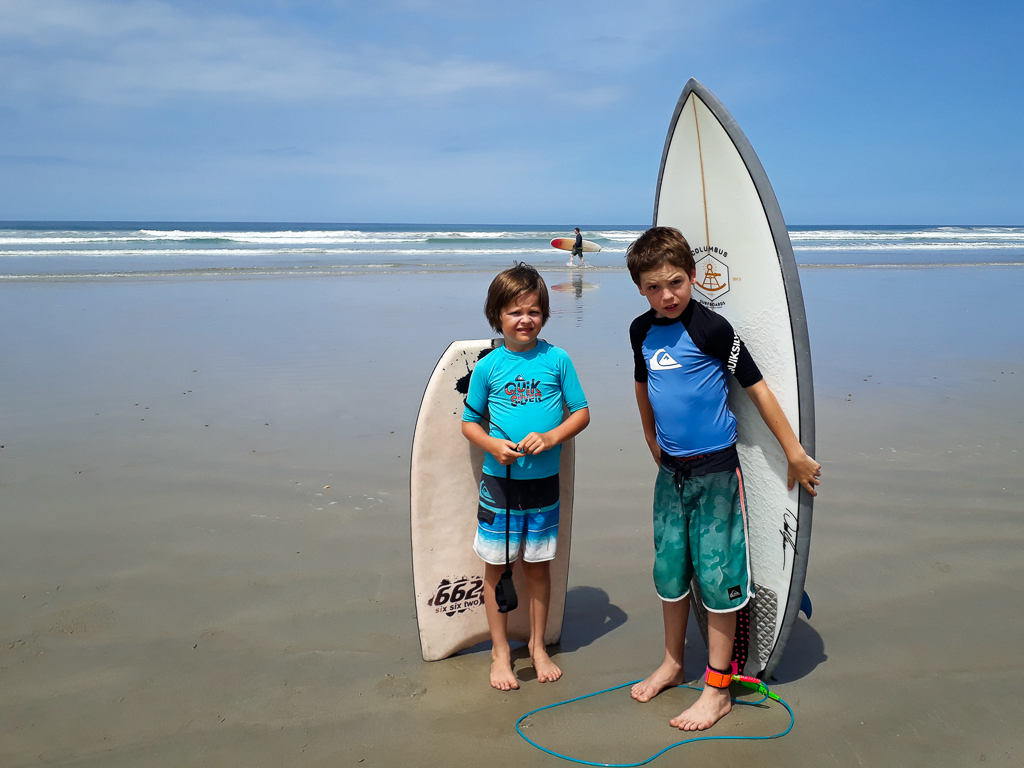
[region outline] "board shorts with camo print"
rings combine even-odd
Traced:
[[[742,479],[735,445],[725,450],[706,455],[682,459],[663,455],[654,493],[654,540],[655,546],[654,581],[659,597],[664,601],[679,601],[688,596],[695,577],[705,607],[712,612],[731,612],[743,607],[750,598],[750,572],[746,538],[746,518]]]

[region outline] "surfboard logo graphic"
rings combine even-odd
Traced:
[[[451,616],[484,605],[483,590],[484,583],[482,577],[475,575],[449,579],[445,578],[441,580],[436,591],[427,601],[428,606],[434,607],[435,613]]]
[[[681,368],[682,364],[678,363],[664,348],[660,348],[651,357],[649,361],[651,370],[667,370]]]
[[[693,284],[693,289],[702,297],[713,303],[714,306],[721,306],[720,301],[730,288],[729,270],[727,265],[722,261],[709,254],[696,262],[696,277]]]

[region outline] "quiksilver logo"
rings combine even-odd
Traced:
[[[741,343],[738,334],[734,333],[734,338],[727,364],[728,371],[733,374],[735,374],[741,347]]]
[[[479,487],[479,491],[480,497],[484,500],[489,502],[494,503],[494,500],[490,492],[487,488],[485,483],[481,482]]]
[[[651,370],[667,370],[681,368],[681,364],[674,360],[669,353],[663,348],[657,350],[649,359]]]

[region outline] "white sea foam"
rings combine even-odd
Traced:
[[[605,240],[620,243],[630,243],[637,239],[643,232],[643,230],[630,231],[624,230],[618,231],[603,231],[590,233],[586,237],[591,240]]]
[[[904,251],[975,250],[1024,250],[1024,241],[1010,242],[972,242],[950,241],[920,242],[865,242],[851,243],[822,241],[809,243],[793,243],[794,251]]]
[[[139,228],[54,226],[50,229],[0,226],[0,276],[5,280],[28,279],[34,274],[49,280],[59,271],[64,279],[102,275],[142,277],[193,274],[231,275],[252,274],[341,274],[375,272],[424,272],[450,270],[490,271],[505,267],[514,259],[528,261],[544,269],[563,264],[568,255],[549,246],[552,237],[571,237],[571,228],[535,227],[524,229],[479,226],[343,227],[336,229],[289,227],[259,229],[240,225],[217,231],[216,226],[173,225],[162,228],[150,226]],[[859,228],[852,227],[796,229],[789,233],[799,259],[805,266],[867,268],[979,264],[1019,265],[1024,259],[1024,227],[949,227]],[[602,244],[603,252],[589,255],[586,261],[591,268],[623,269],[622,253],[644,229],[607,227],[584,231],[584,237]]]
[[[794,230],[789,233],[795,249],[834,250],[870,250],[887,249],[896,250],[990,248],[1024,248],[1024,227],[937,227],[926,229],[890,230],[854,230],[850,229]]]
[[[951,262],[904,262],[892,263],[888,262],[870,263],[808,263],[799,265],[800,269],[897,269],[906,269],[910,270],[929,269],[993,267],[1024,267],[1024,261],[1007,261],[991,262],[979,261],[961,262],[953,261]]]
[[[515,241],[519,243],[535,241],[541,247],[554,237],[569,237],[564,230],[497,231],[444,229],[407,231],[343,230],[281,230],[273,231],[239,230],[225,231],[184,229],[119,231],[15,230],[0,231],[0,248],[24,246],[42,248],[65,245],[115,245],[120,243],[159,244],[207,242],[261,246],[287,246],[308,247],[338,245],[382,246],[421,243],[426,245],[449,241],[455,243]],[[789,234],[795,248],[838,249],[890,248],[894,249],[949,248],[1007,248],[1024,247],[1024,227],[935,227],[899,230],[837,229],[792,230]],[[586,233],[587,238],[610,244],[628,244],[641,234],[643,230],[597,230]]]
[[[401,232],[363,232],[354,230],[298,231],[289,230],[264,232],[260,231],[198,231],[176,230],[165,231],[157,230],[140,230],[143,239],[179,241],[211,240],[255,244],[296,244],[309,243],[342,244],[348,243],[383,244],[398,242],[425,242],[431,233]]]
[[[0,246],[23,245],[48,245],[100,243],[137,242],[140,238],[132,237],[95,236],[81,237],[46,235],[40,234],[34,237],[18,236],[0,237]]]
[[[329,230],[228,231],[175,229],[169,230],[141,229],[136,231],[116,232],[97,231],[85,233],[61,231],[0,230],[0,246],[26,245],[95,244],[127,242],[174,242],[207,241],[286,245],[308,243],[341,244],[381,244],[423,242],[452,240],[458,242],[478,240],[548,241],[555,237],[568,237],[572,235],[562,230],[500,231],[466,230],[421,230],[415,231]],[[628,243],[639,236],[640,231],[601,231],[588,237]]]
[[[100,258],[123,257],[162,257],[173,258],[218,257],[227,258],[250,256],[278,256],[301,255],[321,256],[338,255],[394,255],[427,257],[437,255],[459,255],[472,256],[542,254],[554,258],[564,258],[547,245],[537,247],[481,248],[381,248],[377,249],[355,248],[271,248],[262,249],[230,248],[215,249],[187,248],[170,249],[162,248],[138,249],[64,249],[0,250],[0,258],[18,258],[27,257],[46,258],[69,257]],[[612,249],[606,249],[601,253],[617,253]]]

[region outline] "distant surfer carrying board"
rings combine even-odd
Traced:
[[[662,601],[665,638],[665,660],[650,676],[632,687],[631,697],[645,703],[665,689],[685,682],[683,660],[692,579],[697,580],[708,615],[709,662],[702,694],[694,704],[669,722],[672,726],[688,731],[708,729],[731,710],[730,685],[737,612],[751,599],[751,581],[746,539],[746,514],[742,477],[736,448],[737,422],[727,403],[727,374],[734,374],[786,454],[790,490],[797,481],[814,497],[821,465],[805,452],[778,402],[742,341],[725,318],[691,299],[691,286],[697,274],[691,249],[678,229],[654,226],[629,246],[626,258],[630,276],[652,308],[632,322],[629,330],[635,365],[635,391],[645,438],[659,469],[654,491],[655,588]]]
[[[472,371],[461,432],[472,443],[486,452],[481,479],[475,551],[485,563],[485,610],[492,640],[491,687],[505,691],[519,687],[511,662],[511,651],[507,637],[507,614],[500,611],[495,592],[508,562],[516,560],[522,547],[523,570],[527,580],[530,624],[529,651],[540,683],[555,681],[563,674],[545,650],[544,639],[551,593],[550,561],[556,557],[559,513],[559,463],[561,446],[589,425],[589,407],[573,365],[565,351],[537,338],[550,315],[548,292],[542,276],[532,267],[521,263],[497,275],[489,287],[484,313],[493,329],[502,335],[505,343],[480,360]],[[484,413],[489,413],[489,431],[481,423]],[[570,413],[563,421],[563,403]]]
[[[583,253],[583,240],[580,229],[576,226],[575,231],[575,240],[573,248],[570,255],[570,266],[574,263],[572,258],[578,255],[580,259],[580,265],[585,266]]]

